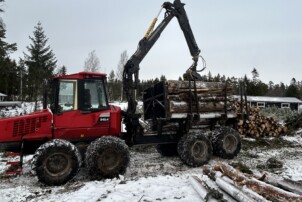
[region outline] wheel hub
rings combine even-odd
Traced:
[[[109,149],[107,150],[98,156],[97,162],[99,169],[105,172],[108,171],[114,170],[119,164],[120,159],[121,161],[121,156],[119,152],[113,149]]]
[[[199,158],[201,159],[205,156],[206,156],[208,148],[208,146],[205,142],[201,141],[197,141],[193,144],[192,149],[192,153],[195,158]]]
[[[232,135],[226,135],[224,139],[224,141],[223,146],[226,151],[230,153],[233,153],[236,149],[238,142],[236,138]]]
[[[61,174],[62,173],[64,173],[69,169],[70,165],[70,159],[67,154],[61,153],[55,153],[51,155],[45,160],[45,166],[46,170],[49,174],[53,176],[57,176]]]

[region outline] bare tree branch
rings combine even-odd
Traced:
[[[96,54],[96,51],[95,50],[91,51],[88,55],[88,57],[85,61],[84,66],[84,71],[89,72],[96,72],[100,71],[101,67],[100,65],[100,61]]]
[[[125,50],[121,53],[120,58],[120,60],[118,64],[116,76],[117,80],[122,81],[123,75],[124,66],[128,60],[128,55],[126,50]]]

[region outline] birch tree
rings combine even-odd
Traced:
[[[97,57],[96,52],[94,49],[93,51],[92,51],[88,54],[88,58],[85,60],[84,67],[84,71],[89,72],[99,72],[101,68],[100,63],[100,59]]]

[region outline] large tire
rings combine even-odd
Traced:
[[[177,143],[172,143],[168,144],[162,144],[156,145],[156,148],[159,153],[163,156],[169,157],[173,156],[177,156],[178,152],[177,151]]]
[[[101,137],[90,144],[87,149],[86,153],[86,157],[85,161],[87,169],[92,176],[97,178],[101,177],[102,178],[112,178],[125,173],[130,160],[128,147],[123,140],[115,137]]]
[[[40,181],[48,185],[60,185],[64,184],[71,179],[76,175],[81,165],[82,159],[81,161],[81,156],[77,148],[71,143],[65,140],[59,139],[54,139],[40,146],[36,151],[33,158],[33,170],[36,174],[39,180]]]
[[[220,128],[213,130],[211,139],[214,152],[215,155],[226,159],[231,159],[235,157],[240,152],[241,146],[241,139],[238,131],[235,130],[229,127],[220,127]]]
[[[208,138],[203,135],[198,133],[196,134],[191,133],[182,137],[179,142],[177,147],[178,153],[182,161],[188,165],[193,167],[197,167],[205,164],[208,162],[212,155],[212,146]]]

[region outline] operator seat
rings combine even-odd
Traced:
[[[84,89],[84,101],[83,106],[86,110],[87,109],[91,108],[92,104],[91,106],[91,98],[90,89]]]

